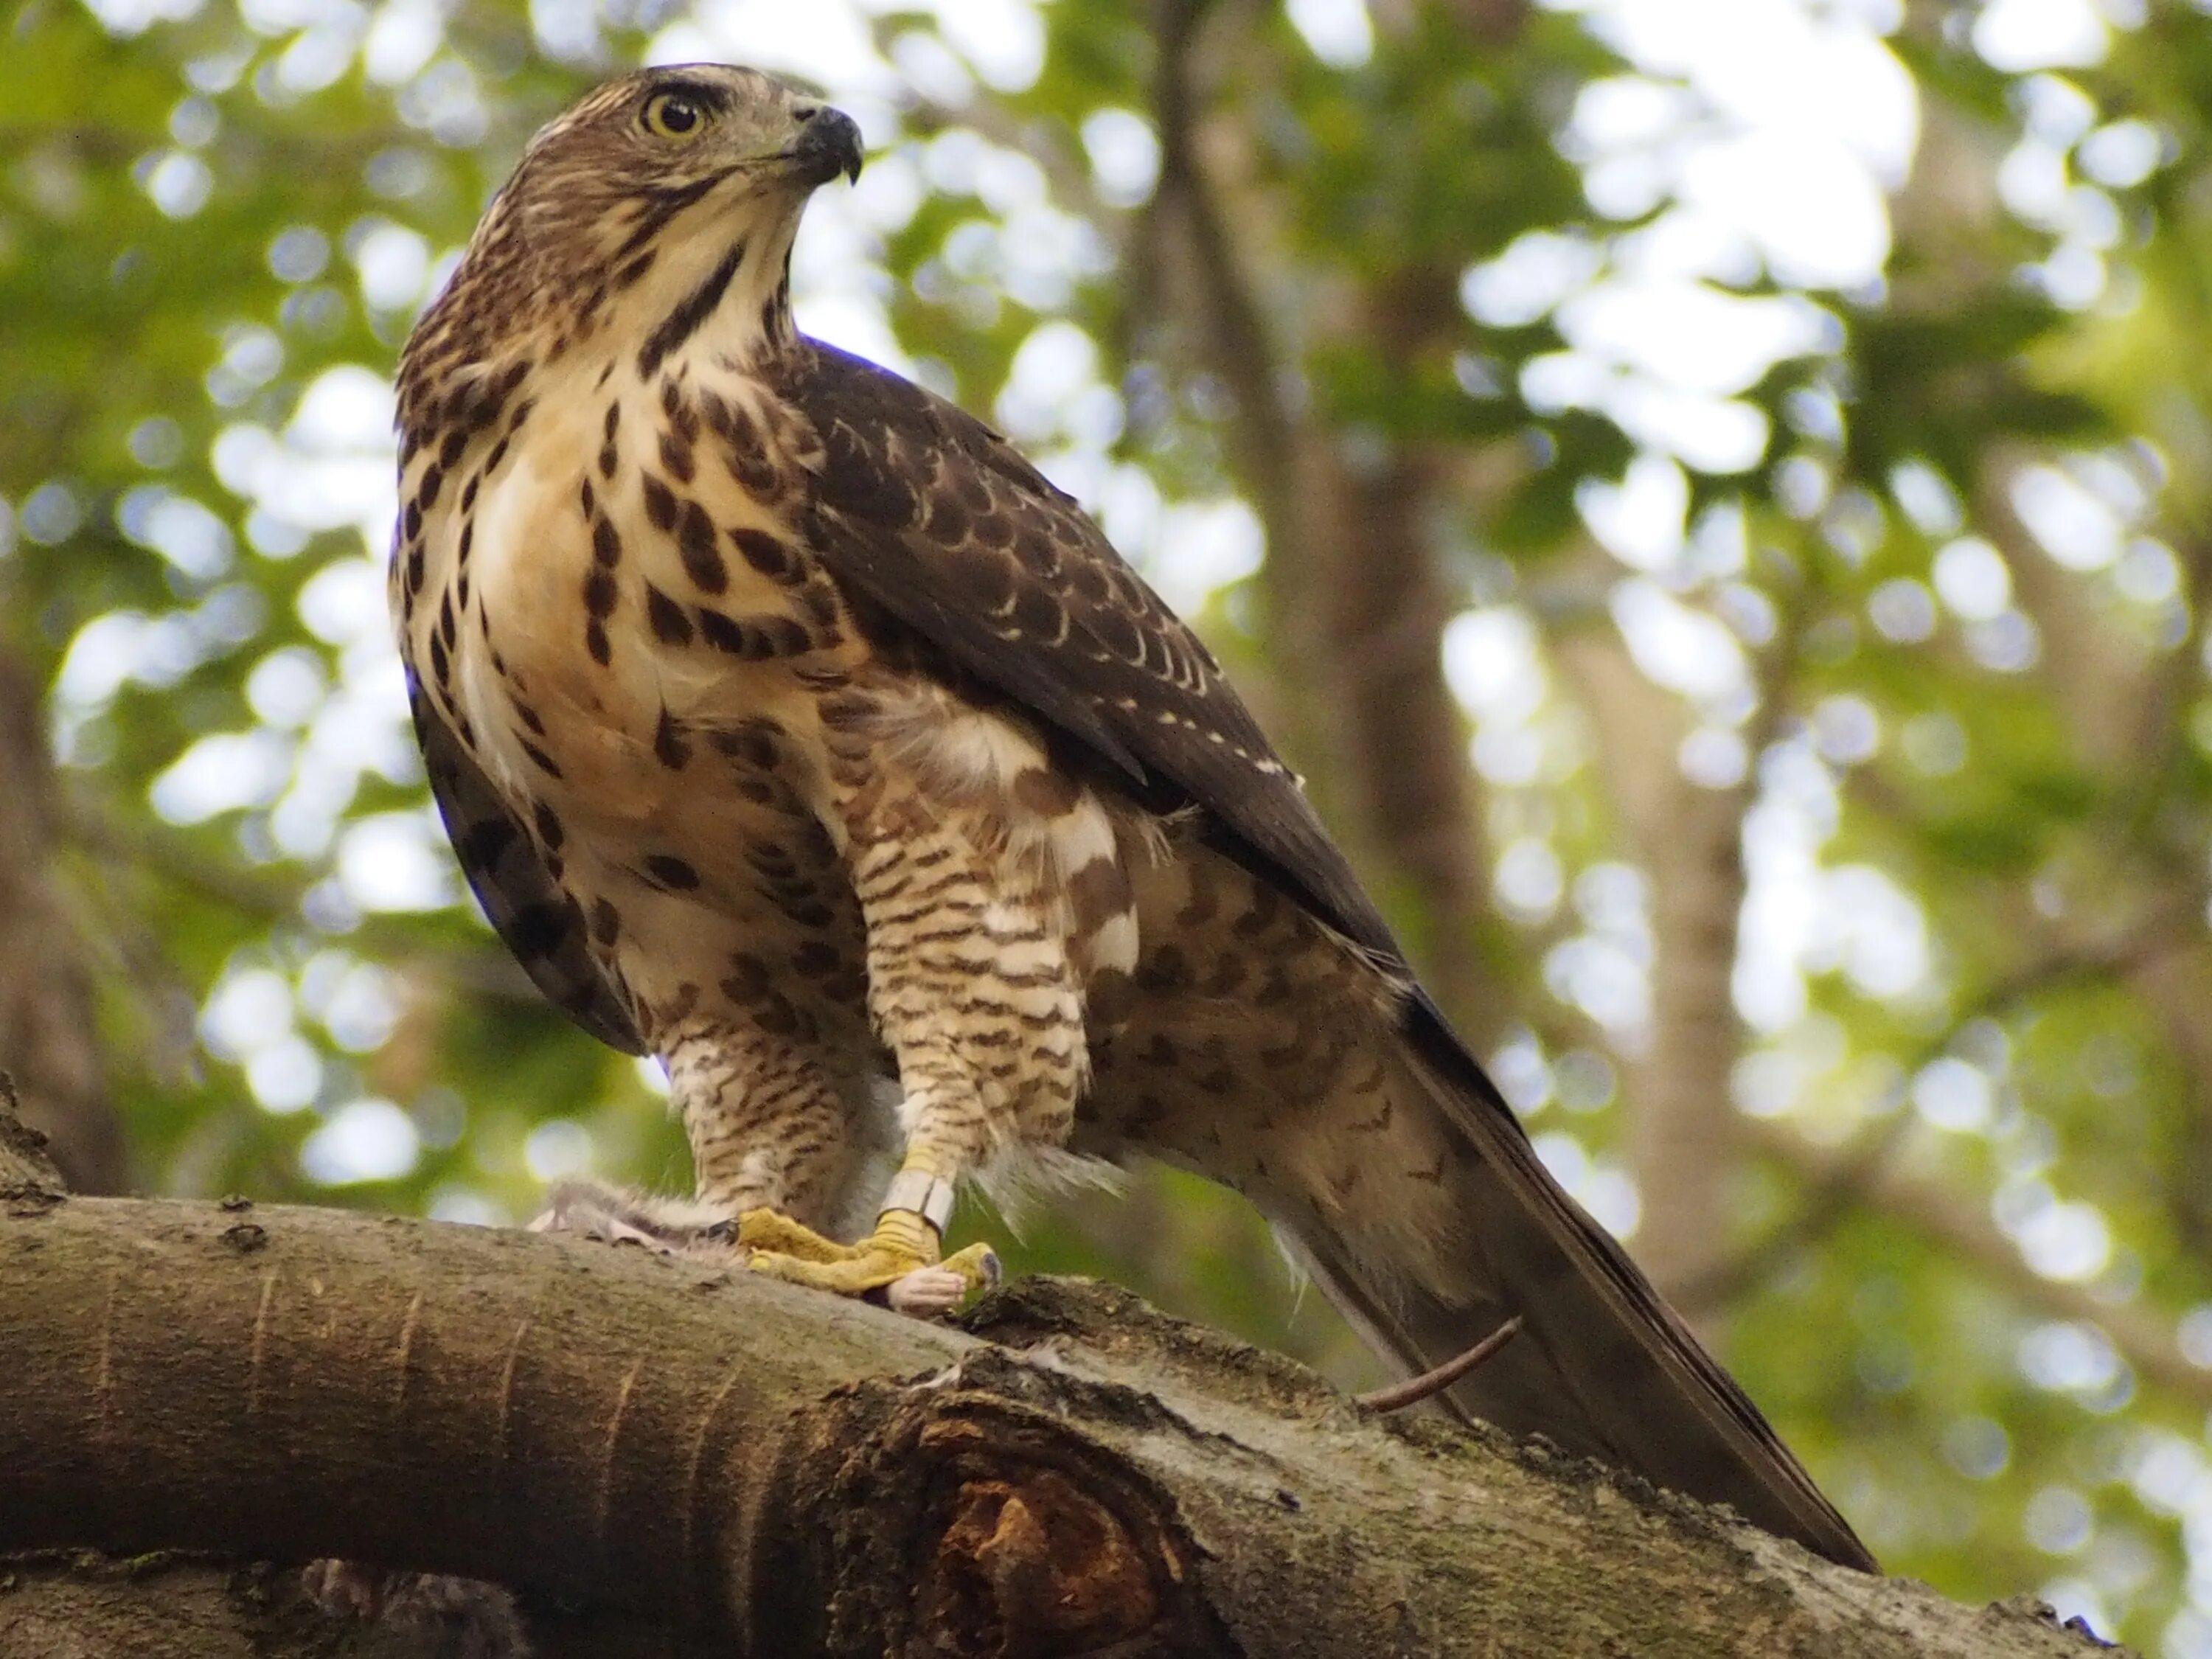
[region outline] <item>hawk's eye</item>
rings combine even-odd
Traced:
[[[659,137],[680,141],[695,137],[705,127],[708,116],[698,102],[679,92],[658,93],[646,102],[641,114],[641,123],[648,131]]]

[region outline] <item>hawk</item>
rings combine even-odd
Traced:
[[[850,1295],[873,1292],[936,1265],[957,1182],[992,1164],[1158,1157],[1247,1194],[1382,1352],[1410,1370],[1447,1358],[1516,1314],[1524,1334],[1454,1391],[1455,1407],[1718,1502],[1838,1561],[1870,1569],[1871,1557],[1759,1415],[1613,1241],[1553,1181],[1497,1091],[1410,973],[1401,949],[1212,658],[1066,497],[980,421],[895,374],[793,330],[787,256],[811,192],[862,161],[852,119],[759,72],[697,64],[635,73],[596,89],[535,137],[402,355],[400,507],[391,590],[420,744],[461,865],[497,930],[549,997],[603,1042],[662,1060],[694,1153],[700,1223],[733,1230],[753,1268]],[[971,1249],[928,1282],[957,1292],[989,1266]],[[866,1190],[878,1148],[901,1157],[889,1187]]]

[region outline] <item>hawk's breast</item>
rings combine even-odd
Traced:
[[[402,493],[410,507],[395,582],[404,599],[403,647],[433,714],[460,738],[590,932],[593,947],[647,1017],[729,975],[732,957],[767,945],[787,957],[833,935],[838,960],[858,963],[859,921],[823,824],[818,691],[866,659],[836,593],[775,510],[781,469],[738,453],[716,428],[736,428],[743,387],[697,384],[688,370],[642,384],[627,366],[580,356],[520,384],[525,416],[462,435],[418,438]],[[839,1000],[858,1002],[854,974],[836,975]]]
[[[851,670],[864,654],[836,592],[777,514],[739,476],[708,427],[709,413],[726,414],[743,391],[693,385],[688,376],[646,386],[621,371],[594,386],[588,360],[550,387],[499,472],[487,478],[477,509],[474,584],[483,611],[478,641],[465,644],[460,698],[504,775],[541,794],[550,779],[592,815],[631,823],[678,812],[698,787],[685,750],[716,733],[768,719],[792,731],[806,725],[807,677]]]
[[[405,626],[410,652],[440,714],[463,739],[583,923],[605,970],[623,988],[649,1042],[714,1000],[717,985],[787,972],[818,1012],[858,1022],[866,1015],[865,947],[852,843],[879,806],[922,836],[952,831],[1003,866],[994,884],[1034,917],[984,917],[1006,938],[1029,928],[1041,943],[1018,947],[1068,961],[1079,986],[1127,980],[1139,952],[1127,865],[1150,844],[1140,810],[1109,801],[1061,767],[1039,725],[996,702],[986,708],[917,661],[879,658],[854,624],[840,587],[802,536],[807,435],[763,388],[696,351],[640,380],[628,362],[582,357],[524,384],[531,412],[495,438],[478,434],[456,453],[467,505],[448,490],[423,520],[427,573]],[[994,966],[1017,977],[1045,970],[1009,957]],[[901,907],[900,926],[928,929],[929,919]]]

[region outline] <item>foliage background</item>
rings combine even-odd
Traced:
[[[641,58],[728,58],[812,76],[861,121],[875,155],[859,187],[817,200],[799,253],[802,323],[961,397],[1039,455],[1218,647],[1564,1178],[1681,1300],[1887,1564],[1969,1598],[2032,1590],[2157,1653],[2212,1656],[2212,702],[2206,690],[2212,423],[2212,25],[2179,0],[842,0],[794,8],[742,0],[27,0],[0,24],[0,1048],[83,1185],[316,1199],[483,1222],[523,1218],[545,1181],[582,1170],[668,1187],[686,1176],[653,1074],[598,1049],[537,1003],[460,896],[411,755],[382,605],[395,349],[529,132],[596,76]],[[1124,1197],[1072,1200],[1000,1237],[1018,1265],[1095,1271],[1362,1381],[1365,1360],[1237,1203],[1184,1179],[1139,1170]]]

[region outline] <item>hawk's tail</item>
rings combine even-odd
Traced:
[[[1291,1223],[1293,1241],[1334,1302],[1411,1374],[1445,1363],[1518,1314],[1522,1332],[1449,1393],[1446,1404],[1519,1433],[1540,1432],[1563,1447],[1637,1472],[1659,1486],[1734,1507],[1752,1522],[1848,1566],[1875,1571],[1875,1561],[1735,1382],[1708,1354],[1614,1240],[1584,1213],[1552,1177],[1489,1081],[1430,1007],[1417,1000],[1405,1030],[1403,1085],[1390,1091],[1396,1110],[1416,1120],[1393,1127],[1447,1152],[1423,1178],[1443,1182],[1447,1207],[1461,1222],[1452,1250],[1418,1263],[1393,1260],[1389,1236],[1363,1237],[1323,1200]]]

